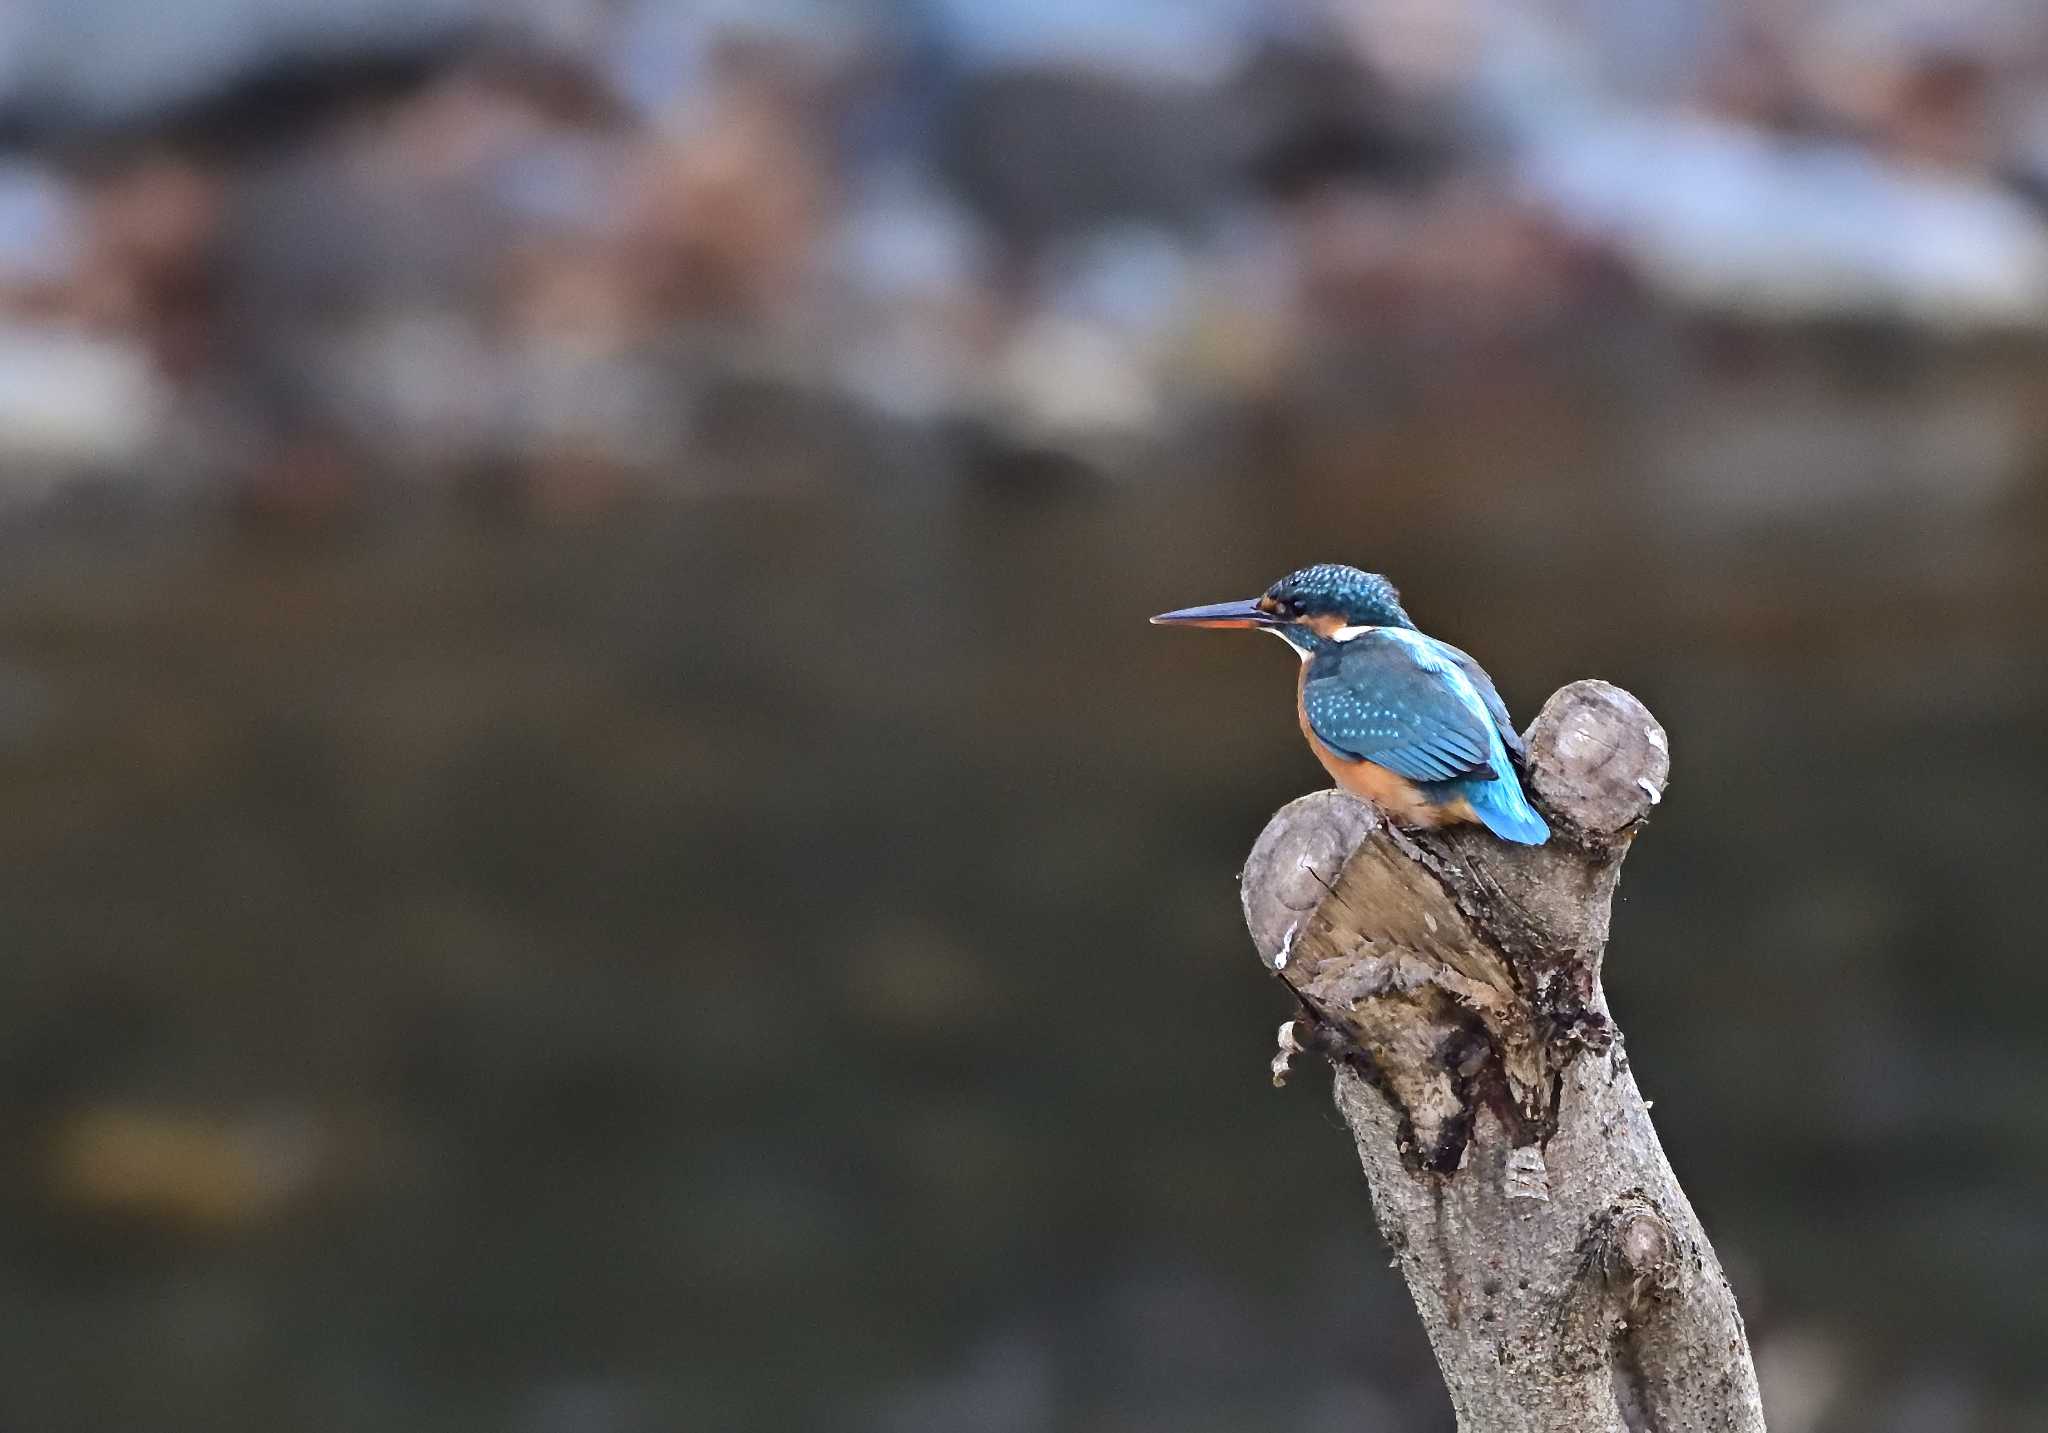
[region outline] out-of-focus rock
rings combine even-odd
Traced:
[[[505,415],[498,353],[468,316],[456,310],[377,311],[332,336],[321,357],[331,400],[321,407],[342,433],[378,445],[386,457],[409,469],[429,471],[462,462],[494,438]]]
[[[589,55],[617,97],[644,119],[659,123],[684,113],[702,98],[719,68],[737,52],[775,55],[780,63],[803,70],[814,82],[864,60],[881,42],[886,7],[842,4],[840,0],[711,0],[682,6],[662,0],[620,0],[601,9],[591,7],[582,14],[602,18],[570,42],[577,52]]]
[[[1848,144],[1775,138],[1740,126],[1701,120],[1632,119],[1618,114],[1550,136],[1527,155],[1522,173],[1530,193],[1579,232],[1615,247],[1653,286],[1682,303],[1763,321],[1854,316],[1886,317],[1943,330],[2038,327],[2048,322],[2048,225],[2018,197],[1981,181],[1890,164]]]
[[[1140,84],[1109,71],[1047,68],[1006,70],[976,75],[963,82],[934,135],[943,172],[994,231],[1026,256],[1058,239],[1121,223],[1192,229],[1231,183],[1236,158],[1232,120],[1215,91],[1187,84]]]
[[[83,186],[86,239],[85,268],[79,284],[78,309],[86,322],[97,329],[136,336],[146,345],[160,370],[173,378],[186,376],[210,362],[215,292],[213,266],[224,222],[225,178],[218,168],[176,153],[147,154],[89,178]]]
[[[2044,65],[2042,75],[2032,94],[2013,103],[2007,129],[2007,146],[2004,162],[2015,185],[2032,199],[2038,209],[2048,210],[2048,65]]]
[[[2045,24],[2006,4],[1704,17],[1679,2],[1557,9],[1363,0],[837,5],[830,0],[513,0],[509,3],[253,0],[266,23],[226,37],[236,4],[197,0],[174,37],[146,25],[111,59],[84,38],[144,12],[139,0],[31,1],[0,18],[0,93],[63,116],[64,158],[0,171],[0,315],[12,320],[0,410],[27,413],[0,444],[67,463],[128,462],[167,416],[186,471],[230,469],[291,511],[333,511],[357,471],[427,480],[503,475],[577,509],[660,473],[717,467],[713,390],[780,391],[810,412],[863,410],[912,425],[981,418],[1023,445],[1086,449],[1156,435],[1181,418],[1313,382],[1320,354],[1383,354],[1415,385],[1435,383],[1423,354],[1527,356],[1526,336],[1614,318],[1616,293],[1757,324],[1873,316],[1947,334],[2048,326],[2048,225],[2016,190],[2048,194],[2048,121],[2035,111]],[[59,333],[47,364],[20,363],[24,334]]]
[[[977,369],[986,364],[997,320],[989,236],[965,206],[909,166],[895,166],[873,174],[849,197],[829,250],[829,280],[835,291],[833,378],[854,397],[897,419],[920,421],[956,415],[967,402]]]
[[[1334,186],[1285,210],[1296,273],[1293,302],[1302,328],[1327,338],[1366,336],[1383,345],[1418,338],[1479,343],[1557,320],[1587,295],[1580,251],[1542,210],[1482,182],[1455,180],[1411,196]]]
[[[1012,435],[1030,444],[1063,450],[1143,437],[1154,434],[1163,415],[1164,398],[1143,356],[1109,326],[1078,317],[1044,314],[1028,319],[1008,344],[995,372],[994,415]]]
[[[932,12],[943,37],[969,67],[980,69],[1089,72],[1139,84],[1211,85],[1223,79],[1240,60],[1255,29],[1277,21],[1261,13],[1265,7],[1239,0],[1121,0],[1114,4],[1072,0],[937,0]]]
[[[1467,0],[1332,0],[1330,10],[1336,31],[1373,72],[1400,93],[1415,100],[1438,100],[1467,87],[1493,54],[1501,28],[1512,28],[1512,21],[1492,8]]]
[[[0,499],[41,496],[50,482],[72,471],[139,465],[146,459],[169,408],[170,394],[154,371],[147,353],[131,342],[50,324],[10,323],[0,326]]]
[[[1178,354],[1199,284],[1199,263],[1187,245],[1163,229],[1127,226],[1105,229],[1050,249],[1040,263],[1041,276],[1022,320],[1011,333],[993,370],[993,414],[1014,436],[1030,444],[1061,448],[1156,437],[1169,415],[1168,365]]]
[[[0,312],[38,314],[57,303],[76,278],[83,246],[81,217],[72,191],[49,169],[26,161],[0,162]]]
[[[624,223],[626,250],[651,311],[670,321],[713,320],[763,322],[786,316],[797,298],[825,220],[826,164],[820,136],[809,121],[803,101],[773,71],[735,74],[720,84],[701,116],[656,140],[643,155],[628,182],[632,198]]]
[[[344,64],[418,52],[492,19],[494,7],[485,0],[268,0],[179,0],[173,12],[156,0],[17,0],[0,10],[0,109],[38,132],[142,126],[284,64]]]

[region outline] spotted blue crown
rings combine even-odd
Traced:
[[[1343,564],[1325,563],[1302,568],[1274,582],[1264,595],[1290,615],[1318,616],[1341,615],[1346,625],[1414,628],[1414,624],[1401,605],[1397,590],[1386,577]]]

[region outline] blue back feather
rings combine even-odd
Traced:
[[[1521,746],[1493,685],[1468,655],[1408,627],[1369,630],[1345,641],[1317,639],[1301,691],[1304,711],[1318,738],[1338,753],[1373,762],[1417,784],[1427,799],[1440,804],[1463,798],[1496,836],[1523,844],[1541,844],[1550,835],[1547,825],[1528,803],[1508,752]]]

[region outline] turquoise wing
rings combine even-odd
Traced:
[[[1519,759],[1526,756],[1526,748],[1501,697],[1488,673],[1465,651],[1438,639],[1430,638],[1433,643],[1456,664],[1473,686],[1486,706],[1489,716],[1511,755]]]
[[[1341,754],[1372,762],[1414,782],[1433,782],[1460,779],[1493,780],[1493,721],[1484,699],[1449,654],[1431,650],[1437,645],[1419,633],[1378,628],[1335,646],[1312,658],[1302,689],[1303,713],[1319,740]]]

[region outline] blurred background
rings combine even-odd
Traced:
[[[1669,1150],[1739,1289],[1776,1433],[2048,1430],[2048,1074],[2035,880],[2048,696],[2048,11],[2010,0],[10,0],[0,26],[0,1427],[64,1430],[847,1430],[851,1433],[1450,1430],[1448,1406],[1319,1073],[1272,1091],[1264,1066],[1289,999],[1253,962],[1233,874],[1270,811],[1323,779],[1293,729],[1293,665],[1275,644],[1147,630],[1154,610],[1247,595],[1304,562],[1343,559],[1392,573],[1424,626],[1479,653],[1524,721],[1557,685],[1596,674],[1639,692],[1671,729],[1676,778],[1623,883],[1608,987]]]

